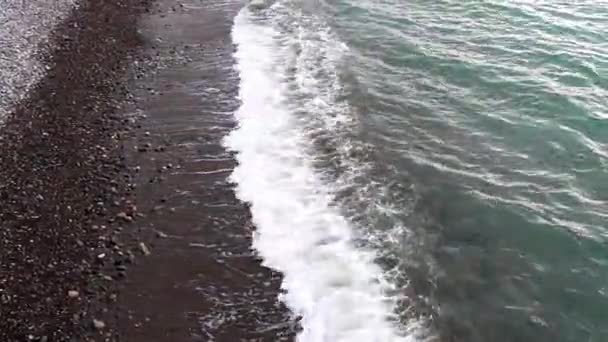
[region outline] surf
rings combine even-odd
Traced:
[[[251,205],[252,219],[257,228],[254,234],[253,246],[267,267],[280,271],[284,276],[282,287],[285,291],[281,298],[295,315],[301,319],[302,330],[296,338],[301,342],[340,341],[359,342],[416,341],[415,325],[400,326],[395,311],[397,298],[388,294],[391,285],[385,278],[383,271],[375,262],[377,256],[374,251],[356,244],[357,235],[353,225],[334,203],[335,187],[315,169],[315,158],[310,152],[313,148],[308,125],[303,122],[301,111],[306,109],[306,103],[315,105],[324,102],[317,97],[306,98],[300,108],[294,108],[290,94],[295,82],[300,86],[320,82],[301,73],[307,68],[291,64],[290,46],[298,39],[298,49],[313,49],[318,47],[303,40],[310,35],[299,28],[290,28],[294,34],[288,37],[273,22],[271,13],[258,14],[246,6],[235,19],[232,35],[237,48],[235,54],[240,81],[239,98],[242,104],[235,114],[239,125],[225,140],[226,147],[235,152],[238,164],[230,178],[235,183],[237,196]],[[272,12],[275,5],[266,11]]]

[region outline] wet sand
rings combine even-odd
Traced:
[[[227,180],[235,164],[233,157],[221,145],[221,140],[235,125],[233,113],[238,107],[238,76],[233,69],[233,47],[230,37],[232,19],[240,7],[233,1],[219,1],[204,5],[199,1],[183,1],[179,3],[164,2],[157,13],[145,17],[142,23],[142,32],[149,41],[156,41],[161,54],[177,49],[179,58],[160,58],[170,65],[142,82],[135,111],[146,115],[127,155],[132,167],[139,168],[137,195],[138,209],[147,216],[137,221],[137,230],[128,234],[143,238],[151,250],[151,255],[139,261],[124,284],[120,302],[127,318],[120,321],[125,341],[283,341],[292,339],[294,326],[286,310],[277,300],[281,276],[262,266],[251,250],[252,227],[247,206],[235,198],[232,185]]]
[[[129,0],[102,2],[86,1],[52,34],[48,73],[36,86],[0,128],[0,341],[275,341],[292,340],[296,324],[277,299],[281,276],[263,267],[250,248],[252,227],[247,206],[234,198],[233,185],[226,181],[235,161],[221,145],[221,139],[235,124],[232,113],[237,106],[238,77],[233,69],[230,26],[240,4],[226,1],[210,2],[191,0],[182,2]]]

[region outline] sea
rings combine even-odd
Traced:
[[[280,298],[300,321],[299,342],[387,342],[396,341],[469,342],[608,342],[608,2],[603,0],[253,0],[237,14],[232,30],[241,105],[235,114],[239,126],[223,141],[240,163],[231,176],[240,199],[250,203],[256,229],[253,246],[267,266],[284,274]]]
[[[295,340],[303,342],[608,342],[608,0],[253,0],[246,3],[234,19],[232,37],[239,83],[237,126],[223,141],[239,162],[230,178],[240,199],[250,204],[255,229],[253,247],[265,265],[284,275],[280,297],[301,327]],[[0,0],[0,122],[45,74],[44,56],[49,33],[79,5],[77,0]]]

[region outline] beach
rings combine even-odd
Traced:
[[[227,179],[235,159],[222,147],[221,138],[235,125],[231,113],[238,104],[234,97],[238,83],[231,65],[230,21],[240,5],[224,1],[211,5],[198,1],[162,2],[126,0],[109,2],[83,1],[52,31],[43,60],[47,72],[6,117],[0,131],[0,222],[0,341],[207,341],[211,339],[289,340],[296,328],[285,308],[276,301],[281,276],[260,265],[250,246],[252,229],[248,207],[234,197],[233,186]]]
[[[608,338],[605,320],[608,309],[608,185],[608,43],[608,7],[591,0],[573,2],[373,0],[280,0],[247,2],[242,0],[0,0],[0,342],[39,341],[177,342],[204,341],[389,342],[605,342]]]

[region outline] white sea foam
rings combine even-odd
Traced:
[[[286,291],[282,298],[294,314],[302,317],[303,331],[297,336],[300,342],[368,342],[415,341],[414,334],[415,327],[398,327],[394,320],[395,299],[387,295],[390,285],[385,280],[382,269],[374,263],[375,253],[356,246],[352,241],[356,238],[352,225],[334,205],[332,187],[315,171],[314,162],[309,152],[311,145],[310,137],[296,112],[290,97],[289,70],[304,70],[289,65],[290,57],[286,54],[290,43],[269,21],[265,21],[245,7],[235,19],[233,38],[238,47],[235,55],[241,80],[240,91],[241,108],[235,113],[240,126],[225,139],[226,146],[237,153],[238,165],[231,177],[237,184],[237,196],[250,204],[257,231],[254,237],[254,247],[262,257],[265,265],[284,273],[283,287]],[[296,74],[295,80],[301,87],[314,80]],[[324,102],[322,98],[310,98],[314,107]],[[306,49],[308,44],[300,44],[300,49]]]

